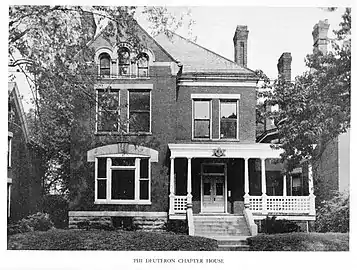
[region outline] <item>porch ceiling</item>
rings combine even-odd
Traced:
[[[284,151],[281,149],[275,149],[271,147],[271,144],[254,143],[250,144],[240,144],[236,143],[228,144],[218,144],[208,143],[204,144],[198,143],[191,143],[183,144],[168,144],[171,154],[171,158],[280,158],[280,154]]]

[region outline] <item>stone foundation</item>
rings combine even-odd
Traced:
[[[167,212],[126,212],[92,211],[69,211],[69,229],[114,229],[113,218],[128,218],[132,220],[132,224],[135,229],[145,231],[161,231],[165,230],[165,225],[167,221]]]

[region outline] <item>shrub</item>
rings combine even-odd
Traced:
[[[9,235],[34,231],[46,231],[54,227],[52,222],[48,214],[38,212],[38,213],[34,214],[22,219],[16,223],[12,224],[9,224],[7,229],[8,235]]]
[[[44,212],[49,214],[50,218],[53,222],[55,227],[58,228],[64,228],[68,227],[68,201],[60,195],[49,195],[44,198],[43,205],[43,210]]]
[[[320,207],[317,210],[316,220],[315,224],[317,232],[343,232],[341,233],[349,232],[349,193],[348,192],[344,193],[338,193],[335,197],[330,200],[322,202]]]
[[[167,231],[172,232],[179,234],[188,234],[188,226],[186,221],[184,220],[169,220],[165,225]]]
[[[263,233],[272,234],[284,233],[299,232],[300,228],[295,222],[287,220],[281,219],[283,220],[276,220],[276,216],[271,217],[267,216],[266,220],[262,220],[262,231]]]

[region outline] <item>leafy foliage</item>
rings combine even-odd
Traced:
[[[173,232],[179,234],[188,234],[188,228],[187,221],[185,220],[167,220],[169,221],[165,224],[167,232]]]
[[[132,45],[133,51],[139,51],[145,46],[145,42],[138,36],[137,25],[134,17],[139,8],[130,6],[92,6],[88,7],[74,6],[22,6],[9,6],[9,62],[16,66],[20,57],[25,59],[28,64],[25,68],[19,67],[24,72],[33,92],[35,108],[28,114],[30,130],[34,141],[44,149],[47,170],[46,175],[46,192],[50,191],[55,186],[60,194],[67,194],[71,189],[70,198],[77,195],[79,189],[86,189],[77,183],[71,183],[70,179],[80,174],[77,168],[71,167],[70,159],[71,153],[71,144],[76,144],[90,149],[89,143],[93,137],[93,127],[79,121],[78,116],[87,112],[89,108],[96,105],[96,100],[93,88],[94,84],[102,81],[97,75],[97,68],[93,62],[94,52],[87,46],[89,41],[100,31],[106,39],[113,39],[117,42],[124,40]],[[180,25],[180,19],[174,19],[166,8],[156,8],[146,7],[141,10],[151,23],[162,23],[160,30],[174,29]],[[79,141],[73,141],[73,136],[77,136]],[[122,140],[122,136],[117,139]]]
[[[271,217],[271,219],[268,215],[267,218],[263,220],[262,221],[262,231],[263,233],[272,234],[289,233],[294,232],[298,232],[300,231],[300,227],[294,222],[289,220],[276,220],[276,216]]]
[[[291,233],[287,234],[261,235],[253,237],[247,239],[251,251],[349,251],[349,235],[340,233],[328,233],[324,234],[320,233]]]
[[[63,196],[59,195],[48,195],[44,197],[43,206],[43,212],[48,213],[50,218],[53,222],[55,227],[58,228],[66,228],[68,225],[68,202]]]
[[[180,235],[150,232],[130,231],[101,231],[95,230],[91,231],[65,230],[53,230],[46,232],[32,232],[10,236],[8,240],[8,249],[25,250],[119,250],[164,251],[213,251],[217,249],[217,240],[200,237],[194,237],[186,235]]]
[[[340,232],[344,233],[349,232],[349,224],[350,220],[349,216],[350,212],[350,208],[349,193],[338,193],[333,199],[326,201],[322,202],[322,204],[317,210],[316,220],[315,224],[316,228],[315,228],[317,232]]]
[[[54,226],[48,214],[38,212],[38,213],[29,216],[21,220],[14,224],[9,224],[8,227],[8,235],[36,231],[46,231],[54,227]]]
[[[287,162],[287,170],[291,170],[304,159],[316,158],[317,154],[314,150],[317,144],[323,144],[340,134],[345,132],[350,126],[350,105],[351,83],[351,53],[350,38],[351,20],[350,9],[346,9],[346,11],[342,18],[341,29],[335,32],[337,36],[336,40],[332,41],[333,50],[325,54],[317,50],[313,54],[306,56],[306,65],[310,70],[301,75],[296,77],[294,82],[287,81],[282,77],[272,83],[266,80],[266,77],[262,71],[257,72],[264,82],[263,88],[272,90],[270,91],[262,91],[258,94],[266,99],[265,103],[272,106],[278,105],[280,110],[273,112],[265,112],[258,107],[258,109],[264,117],[272,117],[277,125],[281,139],[281,148],[285,150],[282,156],[283,160]]]

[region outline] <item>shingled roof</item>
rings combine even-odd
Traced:
[[[240,66],[234,62],[195,43],[175,33],[171,33],[170,35],[161,34],[155,37],[155,40],[174,58],[183,65],[182,73],[192,73],[196,72],[203,73],[224,73],[248,75],[254,75],[254,71]]]

